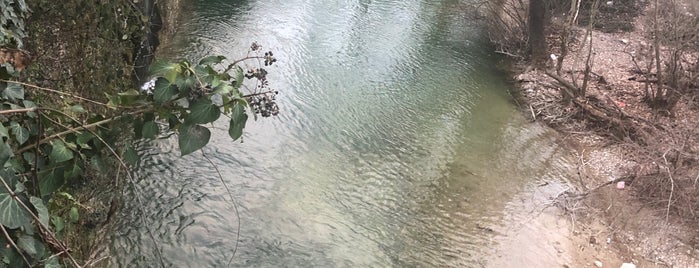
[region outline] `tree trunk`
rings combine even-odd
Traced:
[[[529,30],[528,51],[532,61],[535,66],[543,66],[547,60],[545,33],[545,13],[546,13],[544,0],[530,0],[529,5],[529,14],[528,18]]]

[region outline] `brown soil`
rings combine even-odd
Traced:
[[[565,87],[542,71],[522,66],[515,77],[520,89],[518,96],[524,110],[533,120],[545,122],[564,134],[566,143],[576,150],[580,161],[576,189],[558,196],[558,204],[570,218],[573,235],[569,238],[575,247],[575,259],[563,267],[594,267],[594,261],[601,261],[605,267],[619,267],[623,263],[633,263],[640,267],[699,267],[699,156],[699,120],[698,105],[694,103],[698,92],[696,88],[684,94],[676,107],[669,111],[650,107],[645,98],[646,76],[640,73],[634,58],[647,49],[649,41],[644,38],[643,13],[633,21],[635,30],[630,32],[614,32],[592,31],[593,65],[591,80],[586,97],[577,101],[564,101],[560,90]],[[564,63],[562,77],[567,80],[577,79],[581,84],[588,48],[584,37],[585,29],[576,29],[578,38]],[[552,33],[549,44],[555,44],[556,33]],[[550,61],[548,70],[555,73],[554,63]],[[625,186],[622,190],[616,187],[618,182],[624,182]],[[559,54],[557,48],[552,47],[553,54]]]

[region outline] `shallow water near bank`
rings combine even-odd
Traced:
[[[211,142],[203,151],[218,169],[236,200],[231,201],[215,169],[200,152],[180,158],[175,139],[163,139],[141,145],[142,160],[135,172],[138,188],[129,194],[116,222],[110,250],[112,266],[159,266],[156,245],[162,252],[165,263],[174,267],[225,267],[235,251],[231,266],[266,267],[495,267],[506,264],[557,264],[563,257],[549,253],[553,245],[527,242],[531,239],[559,239],[550,231],[561,224],[556,217],[541,212],[543,206],[565,187],[565,180],[573,164],[568,151],[556,143],[556,134],[523,118],[512,103],[506,76],[494,67],[499,58],[491,52],[477,26],[463,17],[465,7],[457,1],[280,1],[190,1],[177,37],[163,49],[164,57],[183,56],[192,60],[219,53],[233,59],[243,57],[253,40],[274,52],[279,62],[268,68],[271,87],[280,91],[278,102],[282,110],[280,116],[249,122],[242,143],[229,141],[226,121],[216,122]],[[153,231],[157,244],[146,234]]]

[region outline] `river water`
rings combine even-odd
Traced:
[[[325,1],[297,0],[270,0],[262,1],[200,0],[187,3],[178,35],[162,49],[164,57],[184,57],[194,60],[209,55],[221,54],[231,58],[242,58],[253,40],[275,53],[278,62],[268,69],[271,86],[279,91],[280,116],[249,122],[242,143],[230,141],[226,131],[227,122],[216,122],[211,143],[202,150],[220,171],[235,200],[231,200],[211,163],[199,152],[180,158],[174,138],[166,138],[140,146],[141,161],[135,172],[138,191],[130,190],[116,222],[110,250],[110,266],[148,267],[159,265],[158,250],[166,265],[176,267],[222,267],[229,266],[264,267],[494,267],[500,264],[555,264],[557,256],[549,256],[547,242],[538,251],[532,240],[547,236],[556,223],[534,220],[550,197],[563,190],[573,162],[569,152],[557,144],[557,134],[527,120],[515,109],[505,74],[494,68],[499,59],[488,47],[483,32],[463,15],[470,10],[459,0],[347,0]],[[148,236],[151,231],[157,243]]]

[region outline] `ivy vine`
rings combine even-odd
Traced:
[[[1,262],[9,266],[60,265],[65,258],[74,266],[80,266],[70,255],[70,248],[60,241],[62,231],[79,222],[79,203],[62,190],[73,181],[79,179],[88,170],[105,171],[105,158],[116,157],[124,166],[136,164],[138,157],[130,143],[119,140],[127,129],[132,131],[134,140],[155,138],[172,133],[177,134],[180,153],[184,156],[199,150],[210,141],[212,123],[226,116],[228,123],[228,133],[232,140],[239,140],[250,115],[272,116],[268,109],[277,109],[274,100],[275,91],[269,89],[264,68],[249,68],[247,72],[239,65],[246,61],[275,61],[268,51],[266,56],[261,56],[259,45],[254,44],[248,57],[230,62],[223,56],[207,57],[194,64],[186,60],[175,62],[159,61],[152,65],[151,71],[153,79],[140,90],[132,89],[111,95],[105,94],[107,101],[102,102],[63,92],[13,80],[0,80],[0,190],[0,245],[7,245],[0,252]],[[67,101],[64,107],[47,107],[32,100],[33,92],[49,92],[62,95]],[[69,217],[50,216],[46,205],[57,203],[57,199],[69,200]],[[85,108],[84,102],[118,111],[115,116],[108,117]],[[243,94],[244,80],[253,80],[250,94]]]
[[[43,267],[82,266],[72,255],[70,246],[63,242],[65,234],[80,224],[86,224],[80,214],[86,208],[65,190],[89,172],[107,173],[111,159],[116,159],[124,169],[138,162],[138,156],[130,142],[124,140],[125,133],[132,132],[134,138],[126,140],[152,139],[173,133],[178,135],[179,150],[182,156],[198,151],[210,141],[212,124],[225,116],[228,123],[228,133],[232,140],[240,140],[250,115],[266,117],[276,115],[278,110],[274,97],[277,93],[268,88],[267,71],[261,66],[270,66],[276,61],[271,51],[262,52],[260,46],[254,43],[246,57],[231,61],[222,56],[207,57],[194,64],[184,59],[178,62],[158,61],[150,67],[152,80],[140,89],[131,89],[114,94],[104,93],[104,100],[98,100],[92,93],[84,96],[19,81],[19,75],[26,62],[26,52],[19,49],[25,36],[24,18],[29,10],[24,0],[0,0],[0,52],[5,56],[0,58],[0,247],[0,267]],[[258,67],[254,68],[242,64],[249,61],[256,62]]]

